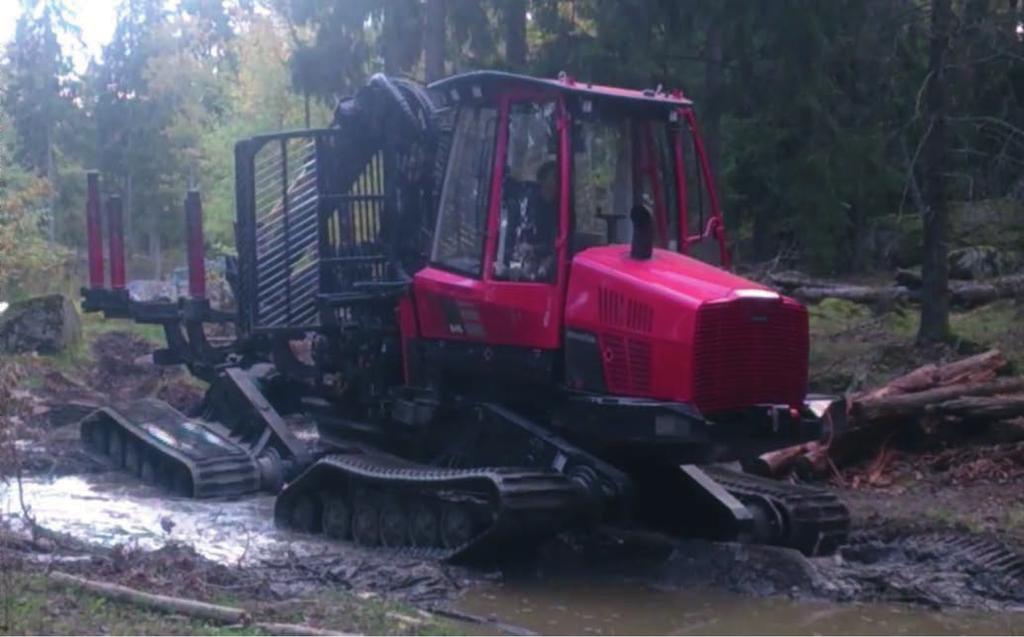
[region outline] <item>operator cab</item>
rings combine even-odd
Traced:
[[[443,187],[431,261],[438,266],[471,275],[498,280],[556,283],[559,264],[587,247],[631,243],[630,211],[641,205],[652,215],[655,247],[690,254],[722,266],[726,258],[720,214],[693,118],[691,103],[679,93],[628,90],[577,83],[564,76],[555,81],[495,72],[477,72],[446,79],[431,86],[456,111],[454,137]]]
[[[474,72],[446,79],[429,86],[455,115],[428,265],[416,275],[414,286],[418,320],[424,338],[486,343],[490,346],[557,350],[562,344],[564,326],[562,320],[572,260],[590,248],[630,243],[634,231],[630,213],[640,210],[649,215],[653,246],[670,252],[698,255],[716,265],[728,266],[720,213],[692,112],[692,104],[678,92],[640,91],[578,83],[567,77],[542,79],[496,72]]]

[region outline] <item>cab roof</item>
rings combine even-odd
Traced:
[[[640,105],[673,108],[692,106],[692,102],[683,96],[682,92],[677,90],[671,92],[657,91],[653,89],[639,90],[606,86],[577,81],[564,74],[557,78],[542,78],[497,71],[475,71],[449,77],[433,83],[428,87],[450,94],[453,90],[459,94],[469,96],[475,85],[484,95],[516,85],[526,88],[537,88],[552,89],[575,97],[590,97],[596,101],[616,101],[623,107],[629,103]]]

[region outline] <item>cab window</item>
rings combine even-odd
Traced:
[[[497,110],[492,107],[463,107],[458,115],[441,196],[431,261],[440,267],[476,277],[481,277],[483,259],[497,117]]]
[[[508,137],[502,184],[498,239],[493,277],[502,280],[533,282],[552,282],[556,272],[556,241],[559,225],[560,178],[558,164],[557,108],[555,101],[513,103],[509,106]]]
[[[672,150],[667,123],[648,120],[608,116],[593,116],[582,119],[574,128],[573,180],[574,224],[572,247],[574,252],[598,245],[629,243],[633,234],[628,212],[636,205],[643,205],[651,212],[655,228],[655,245],[676,250],[678,245],[678,208]]]

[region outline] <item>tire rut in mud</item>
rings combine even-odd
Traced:
[[[851,536],[849,543],[841,549],[839,559],[830,562],[824,560],[815,566],[835,588],[832,596],[840,599],[880,601],[909,602],[934,607],[1004,608],[1024,605],[1024,552],[994,537],[967,533],[937,531],[897,535],[864,531]]]

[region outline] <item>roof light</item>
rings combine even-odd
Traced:
[[[451,99],[456,102],[458,102],[460,97],[459,93],[457,89],[453,88],[450,92]]]
[[[679,114],[677,110],[673,110],[669,112],[669,121],[673,123],[675,123],[679,121]]]
[[[758,289],[738,289],[733,292],[733,295],[739,298],[777,299],[779,298],[779,294],[773,291]]]
[[[582,100],[582,112],[586,114],[592,113],[593,109],[593,104],[591,100]]]
[[[482,96],[482,91],[479,85],[473,85],[472,88],[472,93],[473,97],[478,99],[483,97]]]

